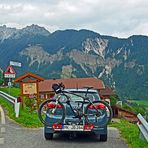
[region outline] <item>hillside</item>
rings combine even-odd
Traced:
[[[22,29],[10,28],[3,26],[0,27],[0,68],[5,70],[10,60],[18,61],[22,63],[22,68],[15,68],[18,75],[20,75],[28,71],[30,71],[40,75],[46,78],[53,78],[80,77],[96,77],[104,80],[105,84],[110,86],[116,89],[120,96],[124,99],[148,99],[148,36],[135,35],[128,38],[121,39],[116,37],[108,36],[101,35],[95,32],[87,30],[70,30],[56,31],[51,33],[44,28],[36,25],[32,25],[26,27]]]

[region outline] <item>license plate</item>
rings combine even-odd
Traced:
[[[65,131],[83,131],[83,125],[63,125],[63,126],[62,130]]]

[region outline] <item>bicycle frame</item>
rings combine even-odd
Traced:
[[[66,91],[62,91],[62,93],[60,94],[61,95],[57,97],[59,98],[56,99],[56,103],[57,105],[59,101],[60,103],[60,97],[62,95],[63,95],[67,98],[66,105],[67,103],[70,107],[75,117],[76,118],[80,118],[80,120],[82,116],[78,116],[77,113],[77,109],[75,112],[75,110],[72,106],[70,102],[70,98],[67,94],[66,96],[66,93],[74,95],[79,97],[83,99],[83,101],[77,101],[81,103],[82,103],[81,108],[82,109],[83,109],[85,102],[86,104],[85,100],[89,101],[87,102],[94,106],[94,109],[98,112],[96,113],[99,113],[98,109],[95,107],[92,101],[88,98],[87,99],[88,90],[92,88],[93,87],[89,88],[88,88],[86,93],[85,96],[86,97],[83,97],[80,95],[70,92]],[[86,119],[86,115],[84,114],[83,115]],[[55,107],[54,112],[56,109]]]

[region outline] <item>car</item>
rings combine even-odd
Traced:
[[[85,124],[85,119],[83,116],[80,120],[80,118],[75,118],[72,110],[68,104],[66,103],[67,99],[65,96],[66,95],[60,95],[60,101],[64,106],[65,110],[65,114],[63,123],[62,124],[58,124],[60,120],[59,117],[60,119],[61,111],[59,106],[59,110],[58,108],[56,115],[49,116],[48,113],[46,114],[45,121],[49,125],[45,124],[44,125],[44,136],[46,140],[50,140],[54,138],[53,137],[54,133],[69,133],[72,135],[74,135],[81,132],[82,133],[88,132],[93,133],[97,136],[97,140],[99,138],[100,141],[107,141],[107,124],[104,125],[105,126],[100,126],[98,125],[102,125],[108,120],[108,113],[103,113],[105,114],[97,118],[90,117],[89,120],[90,122],[91,120],[92,125],[89,125]],[[86,97],[87,94],[87,97],[92,101],[101,101],[98,91],[94,89],[90,89],[88,92],[87,89],[83,88],[84,89],[66,89],[63,91],[70,92],[70,93],[66,94],[69,96],[71,105],[74,110],[78,110],[82,107],[80,107],[81,102],[83,102],[82,98],[79,96]],[[85,101],[84,107],[83,108],[85,109],[89,102]],[[57,98],[58,97],[57,94],[56,94],[53,99]]]

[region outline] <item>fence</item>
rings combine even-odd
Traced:
[[[140,130],[140,135],[141,139],[146,140],[148,143],[148,125],[147,121],[143,118],[141,114],[138,114],[137,116],[138,120],[139,120],[137,124]]]
[[[0,96],[4,98],[14,105],[14,109],[16,117],[19,117],[20,105],[21,104],[17,102],[17,98],[14,97],[8,94],[1,91],[0,92]]]

